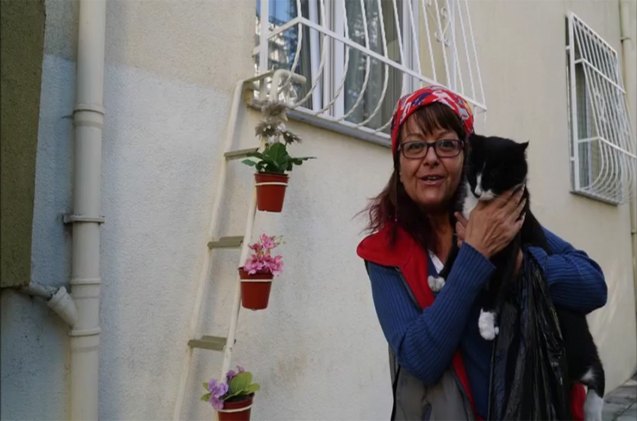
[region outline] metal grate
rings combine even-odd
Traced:
[[[574,192],[614,204],[625,202],[636,175],[636,164],[635,145],[632,137],[624,90],[620,74],[618,54],[609,44],[573,13],[567,15],[568,29],[568,43],[567,47],[569,75],[569,97],[571,136],[571,157],[572,187]]]
[[[287,101],[293,111],[290,115],[318,124],[387,144],[391,116],[395,103],[400,96],[421,86],[432,84],[444,85],[466,98],[474,107],[475,111],[487,111],[467,1],[450,0],[257,0],[257,21],[255,59],[257,74],[264,74],[272,70],[283,69],[305,77],[306,83],[299,85],[287,80],[278,88],[277,98],[265,98],[270,89],[267,79],[256,98]]]

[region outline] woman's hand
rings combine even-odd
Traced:
[[[465,241],[486,257],[490,258],[511,242],[523,225],[524,217],[521,213],[526,203],[526,199],[522,199],[524,187],[516,187],[487,202],[481,201],[472,211],[467,221],[459,212],[455,215],[457,219],[456,230],[459,243]]]

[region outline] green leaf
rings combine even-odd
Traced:
[[[257,172],[269,172],[283,174],[287,171],[291,171],[295,165],[301,165],[306,160],[316,158],[314,157],[291,157],[288,152],[286,143],[278,142],[274,142],[266,145],[262,152],[252,152],[246,155],[255,158],[257,162],[250,160],[244,160],[243,163],[251,166],[255,166]]]
[[[257,165],[257,163],[251,160],[247,159],[246,159],[242,161],[242,163],[247,165],[249,166],[253,166]]]
[[[252,374],[249,372],[241,372],[236,375],[230,382],[228,392],[225,398],[226,400],[238,396],[248,395],[253,393],[259,390],[260,386],[256,383],[252,383]]]
[[[246,387],[245,391],[247,394],[251,394],[256,392],[260,390],[260,385],[255,383],[253,383]]]
[[[209,401],[211,395],[210,391],[209,393],[207,393],[203,395],[202,395],[200,399],[203,401]]]
[[[248,372],[240,372],[230,381],[229,388],[230,393],[235,394],[238,392],[242,392],[247,386],[251,384],[252,378],[252,374]]]

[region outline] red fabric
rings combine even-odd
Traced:
[[[400,127],[411,114],[420,108],[433,103],[441,103],[449,107],[461,120],[467,136],[474,132],[473,122],[474,120],[472,110],[470,104],[463,98],[459,95],[439,85],[429,85],[404,96],[398,100],[392,119],[391,127],[392,155],[395,155],[398,145],[398,136]]]
[[[397,226],[397,236],[393,248],[391,244],[391,228],[394,223],[387,223],[380,231],[367,237],[360,242],[357,249],[358,256],[368,261],[385,266],[397,266],[403,275],[419,305],[423,309],[431,305],[435,297],[427,282],[428,273],[428,261],[425,252],[411,236],[401,228]],[[457,376],[471,405],[474,414],[476,413],[474,401],[460,352],[456,351],[452,359],[452,365]]]
[[[586,397],[586,391],[584,385],[577,383],[571,388],[571,407],[572,419],[575,421],[584,421],[584,405]]]

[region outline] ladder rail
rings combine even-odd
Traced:
[[[237,276],[237,281],[235,287],[235,293],[234,297],[230,323],[224,351],[224,356],[219,379],[223,379],[231,364],[232,352],[234,346],[239,314],[241,305],[241,283]],[[256,187],[251,199],[248,212],[246,226],[244,234],[244,239],[248,239],[252,238],[252,234],[256,210]],[[249,241],[244,241],[241,248],[240,265],[246,260],[249,252]]]

